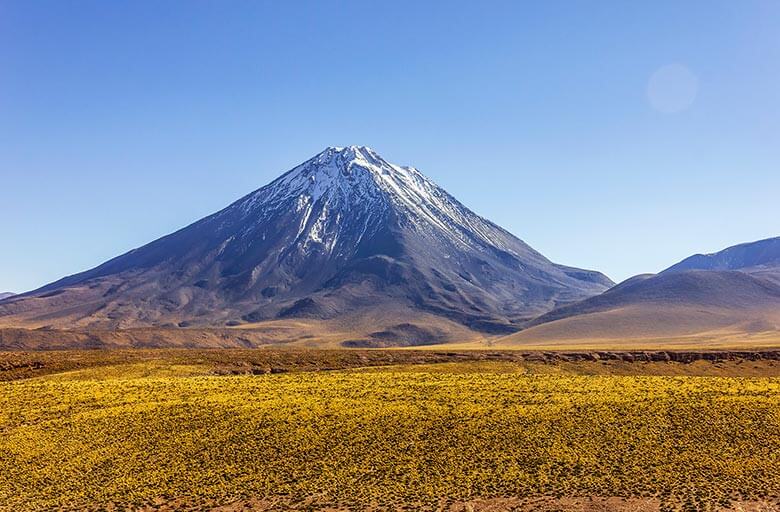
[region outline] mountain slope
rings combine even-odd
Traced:
[[[9,292],[0,292],[0,301],[13,296],[16,294]]]
[[[780,268],[780,237],[776,237],[749,243],[745,243],[733,246],[713,254],[699,254],[689,257],[665,270],[664,273],[677,272],[689,270],[739,270],[745,272],[750,272],[766,270],[775,270]]]
[[[248,326],[279,319],[328,320],[343,325],[364,325],[363,319],[379,312],[390,319],[430,315],[482,332],[497,333],[516,330],[517,325],[552,308],[602,292],[612,284],[603,274],[554,264],[518,238],[472,212],[414,168],[392,165],[367,147],[328,148],[326,150],[221,211],[176,232],[91,269],[0,304],[0,324],[33,327],[122,328],[152,326]],[[378,326],[376,333],[367,332],[365,327],[356,328],[357,342],[383,339],[386,328],[422,336],[402,323]]]
[[[620,340],[695,337],[704,340],[713,340],[723,336],[761,337],[780,340],[780,244],[776,238],[748,244],[742,244],[711,255],[699,255],[688,258],[657,275],[636,276],[599,295],[556,309],[533,320],[528,329],[501,340],[510,344],[573,340]]]

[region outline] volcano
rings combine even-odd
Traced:
[[[598,294],[614,284],[602,273],[555,264],[507,231],[475,214],[413,167],[393,165],[365,146],[331,147],[218,212],[176,232],[113,259],[93,269],[64,278],[39,289],[0,302],[0,325],[42,328],[122,329],[140,327],[248,327],[279,320],[326,321],[362,325],[358,319],[375,318],[379,330],[357,336],[379,345],[436,338],[419,319],[437,318],[478,333],[513,333],[528,320],[557,307]],[[448,339],[447,333],[438,333],[440,339]]]

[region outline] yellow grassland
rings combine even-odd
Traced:
[[[284,497],[286,503],[302,502],[315,496],[322,507],[338,505],[356,510],[408,506],[412,509],[441,509],[442,501],[515,496],[608,496],[657,498],[665,509],[706,510],[736,499],[774,501],[780,493],[780,378],[764,378],[619,375],[590,375],[537,371],[532,366],[509,363],[455,363],[317,372],[234,376],[202,376],[203,367],[150,361],[86,369],[0,384],[0,510],[134,508],[186,497],[189,503],[226,503],[260,497]]]

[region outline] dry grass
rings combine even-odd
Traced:
[[[615,496],[683,510],[706,510],[739,498],[772,504],[780,491],[780,378],[764,378],[574,375],[604,366],[598,362],[548,364],[500,362],[454,363],[332,371],[222,377],[199,375],[213,372],[213,361],[157,358],[94,366],[43,377],[0,383],[0,510],[32,510],[122,507],[171,509],[171,504],[200,509],[231,503],[273,503],[273,508],[426,509],[456,508],[469,500],[540,497]]]

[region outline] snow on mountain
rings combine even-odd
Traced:
[[[451,242],[478,249],[489,244],[509,251],[503,239],[504,235],[495,233],[496,227],[474,214],[414,168],[397,166],[386,161],[369,148],[361,146],[351,146],[344,148],[330,147],[315,157],[288,172],[267,186],[244,198],[224,213],[229,214],[232,208],[238,209],[257,223],[265,222],[276,210],[287,207],[291,197],[295,199],[295,210],[301,214],[298,236],[303,244],[320,243],[330,252],[335,248],[342,221],[349,215],[355,215],[363,221],[361,236],[370,236],[377,227],[374,223],[391,209],[403,214],[409,227],[420,233],[446,238]]]

